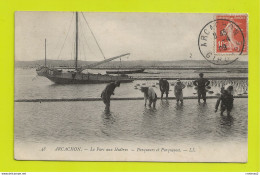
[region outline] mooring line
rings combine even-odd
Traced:
[[[103,99],[99,98],[62,98],[60,99],[18,99],[14,101],[17,102],[68,102],[85,101],[100,101]],[[134,98],[111,98],[111,100],[120,100],[124,101],[129,100],[142,100],[145,98],[141,97],[136,97]],[[191,96],[187,97],[183,97],[183,99],[197,99],[197,97],[195,96]],[[207,99],[216,99],[219,97],[217,96],[208,96]],[[234,98],[248,98],[248,96],[234,96]],[[173,97],[168,97],[168,100],[174,100],[177,98]],[[160,100],[160,98],[157,99]],[[165,99],[164,97],[163,99]]]

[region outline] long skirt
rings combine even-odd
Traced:
[[[183,100],[183,93],[182,92],[180,93],[175,93],[176,100]]]

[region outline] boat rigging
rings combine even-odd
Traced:
[[[105,74],[105,75],[100,74],[84,73],[83,72],[84,70],[89,68],[93,68],[97,66],[111,61],[126,56],[130,55],[130,53],[122,54],[121,55],[106,59],[102,50],[100,46],[97,41],[97,40],[86,19],[83,13],[82,14],[83,17],[87,25],[90,30],[97,45],[104,58],[104,60],[99,62],[84,66],[78,66],[79,50],[79,16],[77,11],[75,17],[75,31],[76,29],[75,36],[75,54],[74,71],[66,71],[66,72],[62,69],[66,69],[66,67],[52,68],[46,66],[46,65],[36,69],[38,75],[43,76],[56,83],[63,84],[76,84],[81,83],[85,84],[100,83],[106,83],[115,81],[126,82],[132,82],[133,78],[126,75],[120,75],[114,76]],[[45,62],[46,60],[46,43],[45,45]],[[66,35],[65,42],[67,37]]]

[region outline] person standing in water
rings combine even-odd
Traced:
[[[147,103],[147,100],[149,100],[149,105],[148,105],[150,108],[153,103],[153,108],[154,108],[156,107],[157,95],[152,87],[141,87],[141,92],[142,92],[144,93],[145,107]]]
[[[222,94],[221,95],[218,99],[215,107],[215,112],[217,112],[218,108],[218,107],[221,101],[220,109],[221,111],[221,115],[222,117],[225,110],[227,111],[227,116],[230,116],[230,113],[233,107],[233,103],[234,99],[232,94],[233,90],[233,86],[229,86],[226,90],[222,90]]]
[[[118,81],[114,81],[116,82],[112,82],[108,84],[102,92],[101,95],[101,97],[105,105],[106,105],[105,110],[108,111],[110,110],[110,99],[111,95],[114,95],[114,92],[115,88],[120,86],[120,82]]]
[[[186,86],[178,79],[177,78],[177,82],[174,88],[174,93],[176,98],[177,104],[180,100],[181,103],[183,103],[183,95],[182,88],[183,90]]]
[[[169,87],[169,82],[165,79],[160,78],[159,81],[159,85],[161,93],[161,99],[162,99],[165,92],[166,95],[166,99],[168,99]]]
[[[193,83],[196,87],[197,88],[198,100],[199,104],[200,102],[201,96],[204,102],[205,104],[206,102],[206,85],[207,87],[210,83],[210,81],[202,77],[205,75],[202,73],[200,73],[199,76],[201,78],[196,79]]]

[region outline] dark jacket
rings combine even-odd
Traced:
[[[205,90],[205,87],[209,85],[210,83],[210,81],[204,78],[200,78],[196,79],[193,83],[193,84],[198,87],[198,90]]]
[[[114,94],[114,91],[116,87],[116,85],[113,81],[112,83],[108,84],[104,90],[103,90],[101,94],[101,98],[110,98],[110,96]]]
[[[179,84],[177,83],[174,88],[174,93],[177,94],[181,94],[182,92],[182,88],[183,90],[186,86],[185,85],[181,83]]]
[[[224,94],[223,92],[217,101],[215,108],[216,109],[218,109],[218,107],[221,101],[221,108],[224,109],[231,110],[233,107],[233,102],[234,98],[233,100],[233,95],[230,94],[226,92],[224,92]]]
[[[160,91],[163,92],[168,92],[169,90],[169,82],[167,80],[163,79],[162,78],[159,82]]]

